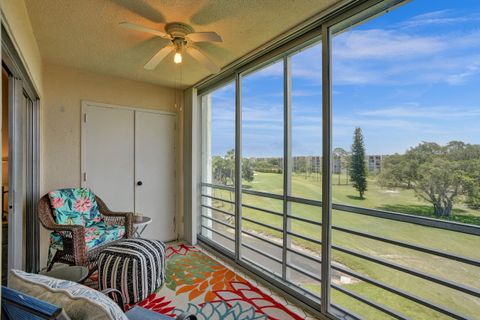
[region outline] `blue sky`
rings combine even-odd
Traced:
[[[382,154],[401,153],[423,141],[430,141],[443,144],[452,140],[460,140],[470,143],[480,143],[480,1],[468,0],[457,1],[447,0],[438,1],[415,0],[388,13],[353,28],[334,37],[332,50],[333,68],[333,146],[350,150],[353,131],[356,126],[362,127],[368,154]],[[283,156],[283,69],[281,61],[245,77],[242,82],[243,129],[243,155],[247,157],[254,156]],[[321,46],[317,44],[298,53],[292,57],[292,149],[294,155],[321,155]],[[212,153],[219,156],[234,147],[234,86],[230,85],[212,93],[213,110],[212,119]]]

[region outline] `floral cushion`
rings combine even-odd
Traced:
[[[85,228],[85,238],[87,251],[93,248],[107,243],[113,241],[123,238],[125,231],[125,227],[123,226],[106,225],[103,221],[99,223],[94,225],[89,228]]]
[[[53,208],[55,217],[56,223],[64,225],[82,225],[88,228],[102,220],[95,198],[95,196],[91,190],[87,188],[74,188],[70,189],[63,189],[54,191],[49,193],[50,202]]]
[[[92,227],[85,228],[85,233],[86,251],[90,250],[98,246],[103,245],[109,242],[121,239],[125,234],[125,226],[108,225],[102,221],[98,223],[91,226]],[[50,243],[48,259],[48,265],[57,250],[63,250],[63,243],[62,238],[60,233],[56,232],[52,232],[50,235]]]

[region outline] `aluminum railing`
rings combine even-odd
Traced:
[[[378,218],[391,220],[472,235],[480,237],[480,227],[464,224],[386,211],[363,208],[334,203],[331,207],[335,210]],[[333,250],[421,279],[458,291],[476,298],[480,298],[480,291],[476,288],[462,284],[381,258],[334,244],[330,244]],[[455,319],[469,319],[459,312],[385,283],[334,263],[329,268],[394,294],[437,312]],[[332,225],[332,230],[368,239],[454,261],[476,267],[480,267],[480,260],[427,247],[367,233],[340,226]],[[409,319],[406,315],[399,312],[339,285],[331,283],[332,288],[396,319]],[[241,242],[242,246],[259,254],[268,259],[281,264],[311,279],[321,282],[320,276],[313,273],[298,266],[282,260],[251,245]],[[244,229],[241,234],[251,237],[283,250],[283,245],[250,230]],[[241,192],[248,195],[283,200],[285,196],[264,192],[245,189]],[[317,207],[321,207],[323,202],[296,197],[286,196],[288,201]],[[284,232],[280,228],[242,216],[241,219],[257,226],[277,232]],[[315,263],[321,264],[321,259],[287,246],[287,251],[298,255]],[[283,213],[242,203],[243,208],[260,211],[270,215],[284,217]],[[304,235],[288,230],[286,234],[320,246],[322,242]],[[321,222],[293,215],[286,215],[287,219],[295,220],[317,226],[322,226]],[[203,183],[201,187],[223,190],[230,192],[236,191],[232,187]],[[234,201],[202,193],[202,199],[209,199],[234,205]],[[215,207],[202,204],[202,207],[231,217],[236,214]],[[235,239],[202,224],[202,227],[234,243]],[[228,228],[234,228],[234,226],[214,218],[202,214],[202,218],[210,219],[211,221]],[[242,258],[255,267],[267,273],[271,271],[252,259]],[[333,306],[338,310],[353,318],[359,318],[359,316],[341,306]],[[296,287],[303,292],[314,293],[287,280],[288,284]]]

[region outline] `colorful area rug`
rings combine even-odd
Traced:
[[[167,247],[166,283],[159,291],[151,295],[145,300],[138,304],[143,307],[173,317],[183,312],[194,314],[201,320],[251,320],[264,319],[293,320],[306,319],[305,313],[297,308],[296,312],[292,311],[293,306],[289,306],[284,298],[281,304],[269,290],[263,290],[197,248],[183,244],[174,244]]]

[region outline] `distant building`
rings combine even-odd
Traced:
[[[381,171],[382,165],[382,161],[385,156],[381,155],[368,155],[366,161],[367,161],[367,165],[368,171],[374,173],[378,173]]]
[[[295,156],[291,158],[293,159],[292,168],[292,172],[299,172],[322,173],[322,156]],[[379,173],[382,168],[382,162],[385,157],[384,155],[366,155],[366,163],[368,172],[375,173]],[[335,174],[340,174],[347,170],[343,157],[337,156],[333,156],[332,159],[332,166],[333,164],[332,173]],[[275,160],[279,163],[279,167],[283,170],[283,158],[267,157],[258,158],[254,157],[250,157],[250,161],[255,162],[267,162]]]
[[[334,156],[333,158],[332,156],[333,166],[333,173],[336,174],[340,174],[344,168],[342,168],[342,157],[338,156]]]
[[[317,173],[321,173],[322,160],[322,156],[294,156],[293,159],[293,164],[292,168],[293,172],[304,172]]]

